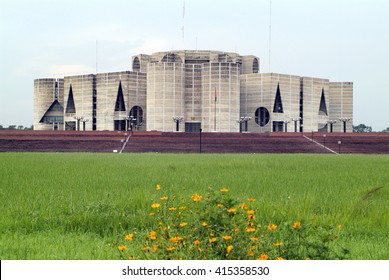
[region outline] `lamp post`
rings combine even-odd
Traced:
[[[341,143],[343,142],[339,141],[338,142],[338,152],[340,155],[340,151]]]
[[[235,121],[239,124],[239,131],[241,134],[242,130],[242,125],[243,121],[241,118]]]
[[[238,123],[239,123],[239,132],[242,132],[242,126],[243,122],[245,124],[244,129],[245,132],[249,131],[248,130],[248,121],[252,119],[251,117],[247,116],[241,116],[243,117],[239,117],[241,118],[235,121]]]
[[[175,122],[176,126],[176,132],[180,131],[179,130],[179,125],[182,121],[183,120],[183,116],[176,116],[172,117],[173,122]]]
[[[333,124],[334,124],[338,121],[334,120],[330,120],[326,122],[329,124],[330,124],[330,133],[333,133]]]
[[[85,128],[86,124],[85,123],[89,121],[87,118],[84,118],[81,120],[83,124],[83,131],[85,131]]]
[[[343,132],[346,133],[346,123],[351,120],[351,119],[352,118],[342,117],[338,119],[342,122],[343,122]]]
[[[79,131],[80,131],[80,121],[84,119],[84,117],[82,116],[74,116],[74,119],[78,120],[77,121],[77,125],[76,130]]]
[[[134,116],[130,115],[129,117],[130,131],[134,130],[133,129],[133,124],[135,123],[136,119]]]
[[[128,131],[129,129],[129,123],[130,117],[124,117],[125,123],[125,130]]]
[[[202,128],[200,128],[199,131],[199,137],[200,135],[199,140],[199,151],[201,155],[202,151]]]
[[[289,122],[290,124],[290,120],[285,120],[284,122],[285,132],[287,132],[287,126]]]
[[[295,131],[296,133],[297,131],[297,122],[301,120],[301,117],[295,117],[291,119],[294,123]]]

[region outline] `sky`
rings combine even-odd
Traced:
[[[323,78],[336,82],[354,82],[354,106],[353,125],[364,124],[372,127],[374,131],[381,131],[389,126],[389,0],[192,0],[89,0],[0,0],[0,124],[4,126],[15,125],[31,126],[33,122],[33,79],[44,78],[59,78],[72,75],[132,70],[131,57],[141,53],[150,54],[154,52],[186,49],[195,50],[216,50],[234,52],[244,55],[254,55],[260,57],[260,72],[269,72]]]

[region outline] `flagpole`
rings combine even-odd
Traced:
[[[214,131],[216,131],[216,107],[217,97],[216,88],[215,86],[215,91],[214,106]]]

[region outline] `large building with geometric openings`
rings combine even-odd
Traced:
[[[181,51],[158,52],[151,55],[142,54],[132,57],[132,71],[115,72],[68,76],[56,79],[35,79],[34,84],[34,130],[131,130],[196,132],[201,129],[205,132],[275,132],[279,131],[294,132],[309,132],[313,131],[330,132],[352,131],[353,101],[353,82],[333,82],[323,78],[303,77],[295,75],[260,72],[260,59],[252,55],[240,55],[236,53],[200,50],[196,51],[185,50]]]

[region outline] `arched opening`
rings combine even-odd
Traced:
[[[129,114],[129,122],[130,120],[129,126],[130,130],[138,130],[141,125],[142,127],[143,123],[143,109],[139,106],[133,106],[130,111]]]
[[[253,60],[253,64],[252,68],[253,67],[252,69],[253,73],[258,73],[259,71],[259,63],[257,58],[254,58]]]
[[[182,62],[182,61],[179,55],[172,53],[167,53],[163,58],[161,62]]]
[[[132,67],[134,72],[140,72],[140,61],[138,57],[135,57],[133,61],[133,63]]]
[[[255,112],[255,123],[261,126],[262,127],[268,124],[270,119],[270,115],[268,110],[264,107],[259,107]]]

